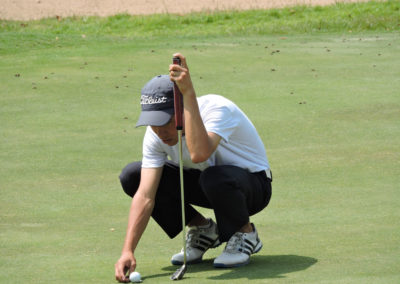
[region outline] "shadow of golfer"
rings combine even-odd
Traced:
[[[295,255],[273,255],[271,256],[255,255],[251,257],[251,262],[246,266],[235,268],[225,268],[219,269],[213,267],[213,259],[206,259],[201,263],[194,265],[190,265],[190,273],[205,272],[203,271],[214,270],[221,271],[220,275],[207,277],[209,279],[215,280],[240,279],[247,279],[249,280],[275,278],[286,278],[285,273],[286,274],[307,269],[319,261],[315,258]],[[173,271],[177,269],[175,267],[166,267],[162,269]]]
[[[257,279],[276,278],[286,278],[285,274],[294,272],[304,270],[315,264],[318,260],[316,258],[294,255],[283,255],[267,256],[252,256],[250,265],[233,269],[227,269],[226,272],[220,275],[209,277],[209,279],[238,279],[243,278],[251,280]]]

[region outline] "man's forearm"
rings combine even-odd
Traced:
[[[127,229],[126,236],[123,248],[123,252],[129,251],[132,252],[135,250],[138,243],[147,225],[153,209],[154,207],[154,200],[142,195],[138,191],[132,200],[129,217],[128,225]]]
[[[185,135],[188,148],[191,158],[192,162],[202,162],[208,159],[214,150],[211,142],[203,122],[200,114],[196,96],[194,89],[184,95],[184,107],[185,129]]]
[[[181,58],[181,65],[175,64],[170,65],[170,77],[172,81],[176,82],[183,96],[184,112],[184,126],[187,145],[192,162],[197,163],[206,161],[213,153],[219,144],[220,138],[216,133],[208,133],[205,127],[201,117],[195,91],[190,76],[189,70],[186,62],[186,58],[181,54],[177,53],[172,56]]]
[[[195,92],[189,92],[184,95],[184,110],[185,130],[185,134],[187,145],[191,158],[194,163],[198,163],[206,161],[210,157],[217,147],[219,143],[221,138],[216,134],[211,132],[207,132],[200,114],[200,112]]]

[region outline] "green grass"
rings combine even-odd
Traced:
[[[122,247],[130,201],[122,192],[118,180],[119,171],[128,162],[140,159],[143,128],[133,128],[139,113],[139,95],[141,87],[154,75],[167,72],[173,52],[180,51],[187,56],[198,95],[209,93],[221,94],[235,101],[252,119],[265,143],[274,174],[273,197],[270,206],[252,219],[265,245],[248,266],[237,269],[216,270],[212,268],[212,258],[221,253],[222,247],[206,253],[203,265],[191,266],[185,276],[185,283],[344,283],[398,283],[400,279],[399,241],[400,127],[400,39],[398,29],[386,29],[388,16],[382,11],[390,11],[392,19],[398,15],[398,1],[380,3],[354,4],[319,8],[300,7],[292,9],[306,13],[346,14],[357,9],[375,11],[370,21],[377,23],[372,30],[365,27],[349,31],[348,27],[323,30],[292,30],[287,33],[257,33],[251,24],[248,30],[231,34],[220,31],[195,34],[196,23],[187,24],[188,35],[152,32],[150,26],[164,17],[185,19],[177,16],[89,18],[70,18],[59,23],[51,19],[26,23],[26,28],[15,22],[2,22],[0,37],[0,164],[0,250],[0,283],[52,283],[114,283],[113,268]],[[138,267],[146,283],[167,283],[175,268],[169,262],[171,255],[180,249],[181,237],[170,241],[152,220],[136,252]],[[116,23],[111,32],[94,32],[82,39],[81,30],[89,21],[92,31],[96,30],[95,21]],[[122,36],[131,26],[118,25],[119,18],[123,21],[143,20],[149,31]],[[293,15],[284,10],[252,11],[249,15],[275,13],[286,15],[275,19],[284,26]],[[230,12],[208,16],[222,19],[227,15],[245,19],[246,13]],[[201,210],[208,216],[213,215],[207,210]],[[208,15],[195,14],[194,18]],[[165,29],[174,30],[172,24]]]
[[[333,31],[339,31],[343,29],[350,29],[355,31],[370,30],[398,30],[400,5],[399,1],[389,1],[373,1],[366,3],[356,3],[348,4],[338,3],[332,6],[297,6],[281,9],[219,12],[205,12],[182,15],[169,14],[141,16],[118,15],[106,18],[94,17],[53,18],[38,21],[24,22],[20,21],[14,22],[2,21],[2,27],[7,30],[17,29],[22,32],[27,31],[50,31],[57,34],[78,34],[85,33],[93,35],[150,36],[170,35],[172,31],[176,35],[186,36],[191,35],[216,35],[227,34],[231,35],[244,34],[256,34],[294,32]]]
[[[93,37],[103,36],[134,37],[146,38],[164,36],[178,36],[185,37],[233,35],[250,35],[283,34],[322,32],[339,32],[348,31],[357,32],[369,30],[374,31],[394,31],[400,29],[400,2],[393,0],[387,1],[373,1],[365,3],[339,4],[331,6],[298,6],[281,9],[241,11],[211,12],[194,13],[186,15],[179,15],[169,14],[142,16],[118,15],[106,18],[94,17],[84,17],[52,18],[29,22],[0,20],[0,27],[3,32],[18,32],[21,37],[30,37],[39,33],[43,36],[49,36],[53,37],[71,35]]]

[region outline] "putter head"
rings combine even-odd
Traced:
[[[183,264],[180,268],[176,270],[170,278],[172,280],[181,280],[183,277],[185,273],[187,268],[186,264]]]

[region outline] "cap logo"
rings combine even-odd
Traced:
[[[163,125],[169,121],[174,111],[173,83],[170,79],[169,75],[159,75],[150,80],[142,89],[141,92],[140,102],[141,106],[141,113],[138,121],[136,126],[149,125],[159,126]]]
[[[141,97],[141,104],[144,105],[151,105],[155,104],[166,103],[168,98],[166,97],[156,97],[156,98],[151,96],[143,95]]]

